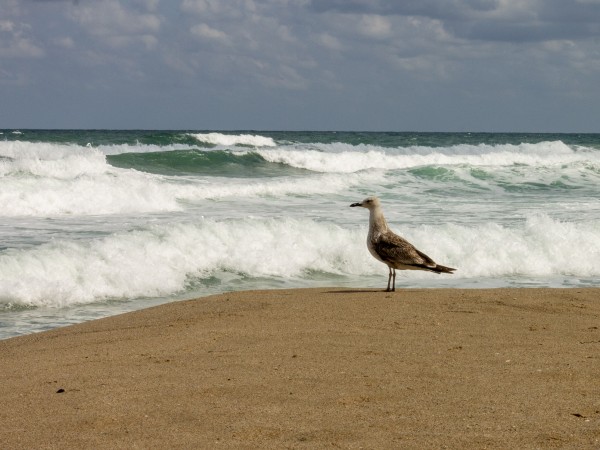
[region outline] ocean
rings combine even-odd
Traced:
[[[419,272],[398,272],[398,301],[408,301],[401,288],[567,287],[599,286],[600,269],[600,134],[577,134],[335,132],[35,130],[0,130],[0,338],[40,331],[172,301],[237,290],[327,286],[385,289],[388,269],[369,255],[366,246],[368,211],[348,206],[374,194],[380,198],[390,227],[440,264],[458,268],[454,276]]]

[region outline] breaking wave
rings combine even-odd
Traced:
[[[343,276],[380,276],[383,283],[388,271],[368,254],[364,241],[366,230],[362,228],[346,228],[335,224],[304,219],[248,219],[207,220],[197,222],[150,226],[145,229],[119,233],[88,241],[53,241],[31,248],[0,251],[0,304],[8,305],[57,307],[115,299],[169,296],[189,290],[204,280],[220,283],[224,289],[232,277],[239,280],[266,277],[285,281],[308,278],[315,273]],[[597,279],[600,274],[600,225],[596,223],[574,223],[557,221],[545,215],[535,215],[515,227],[505,227],[491,223],[469,226],[448,224],[433,226],[411,227],[398,231],[440,263],[459,268],[450,280],[473,278],[479,280],[517,277]],[[403,272],[403,279],[436,281],[444,277],[422,272]]]
[[[193,137],[198,141],[202,143],[218,146],[222,146],[226,147],[235,146],[264,147],[274,147],[277,145],[273,139],[274,138],[257,135],[243,134],[239,135],[227,134],[213,132],[211,133],[194,133],[188,135]]]
[[[467,165],[473,167],[501,167],[517,165],[524,165],[536,167],[549,167],[582,162],[593,164],[596,169],[600,169],[600,152],[592,149],[574,149],[558,141],[533,144],[473,145],[462,144],[443,148],[426,147],[386,148],[369,145],[353,145],[342,143],[284,147],[275,149],[260,149],[256,150],[265,160],[317,172],[342,173],[350,173],[370,169],[395,170],[426,166],[448,166]]]

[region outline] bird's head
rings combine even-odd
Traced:
[[[359,203],[354,203],[349,206],[351,207],[362,207],[371,210],[380,206],[380,200],[376,197],[368,197],[361,202]]]

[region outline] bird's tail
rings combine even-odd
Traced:
[[[444,266],[438,264],[432,270],[439,274],[442,273],[446,273],[451,274],[457,269]]]

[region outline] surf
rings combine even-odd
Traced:
[[[471,145],[461,144],[448,147],[403,147],[393,148],[362,144],[354,145],[344,143],[295,145],[273,149],[256,149],[257,153],[267,160],[317,172],[348,173],[372,169],[390,170],[407,169],[426,166],[448,166],[467,165],[473,167],[502,167],[520,165],[535,167],[549,167],[580,162],[587,162],[600,168],[600,151],[586,148],[573,149],[560,141],[533,144]]]
[[[0,302],[5,306],[58,307],[120,299],[166,297],[193,291],[206,283],[219,284],[222,289],[230,289],[255,279],[270,279],[292,284],[315,278],[315,274],[324,274],[324,278],[338,277],[378,279],[387,275],[386,268],[368,255],[364,240],[365,227],[346,227],[331,222],[286,218],[241,218],[225,220],[202,219],[195,223],[160,224],[130,231],[113,233],[105,237],[81,241],[56,240],[31,248],[3,250],[0,254]],[[503,226],[493,223],[470,226],[451,224],[401,227],[391,223],[392,228],[436,259],[458,268],[451,282],[483,284],[487,283],[509,285],[530,279],[547,280],[572,279],[590,283],[600,275],[600,268],[595,262],[600,261],[600,226],[594,222],[564,222],[542,214],[528,217],[519,226]],[[398,278],[402,284],[435,286],[439,281],[428,274],[403,272]]]
[[[273,138],[260,135],[242,134],[226,134],[214,132],[209,133],[192,133],[187,134],[200,142],[206,144],[223,147],[239,146],[256,147],[275,147],[277,144]]]
[[[0,217],[37,216],[82,216],[176,212],[185,210],[188,206],[210,200],[229,198],[251,198],[340,192],[353,186],[380,178],[374,174],[353,174],[349,176],[334,174],[313,174],[267,162],[255,153],[247,152],[237,154],[221,151],[177,150],[146,152],[136,145],[137,152],[98,148],[68,144],[10,142],[0,144]]]

